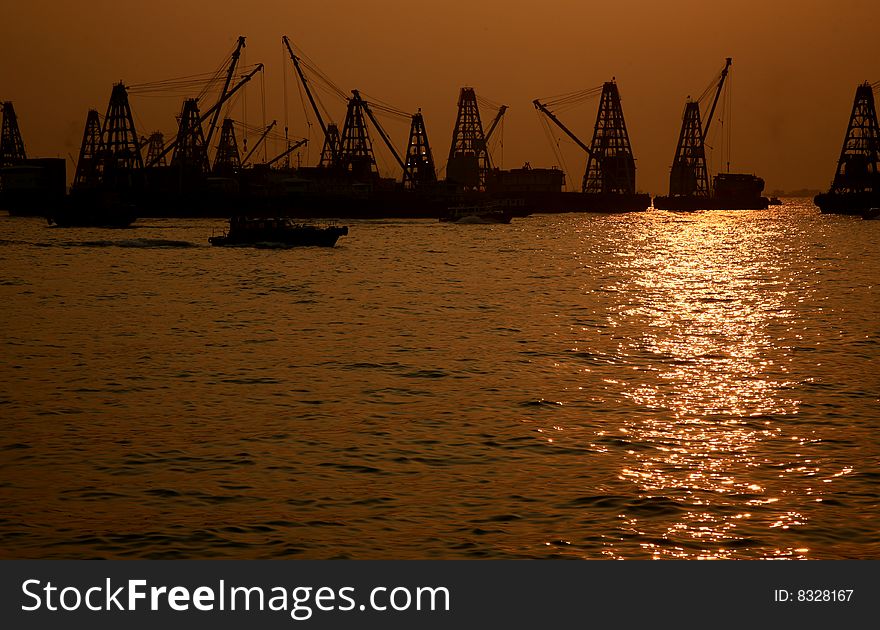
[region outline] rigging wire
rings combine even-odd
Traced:
[[[134,109],[132,109],[132,115],[137,128],[142,130],[146,128],[142,120]],[[142,150],[149,139],[148,137],[144,137],[138,136],[138,142]],[[136,137],[139,134],[135,133]]]
[[[727,79],[726,96],[726,115],[727,123],[726,127],[728,136],[727,139],[727,172],[730,172],[730,167],[732,152],[732,99],[733,93],[732,86],[733,74],[731,71]]]
[[[264,76],[265,73],[260,73],[261,77],[261,103],[262,125],[264,129],[267,127],[266,118],[266,96]],[[262,146],[263,152],[264,162],[268,161],[267,148],[267,142],[264,141]]]
[[[568,189],[568,183],[570,180],[570,171],[566,162],[560,143],[560,138],[554,132],[550,122],[545,115],[536,110],[535,114],[538,118],[556,159],[560,165],[566,177],[566,189]]]
[[[411,119],[411,114],[403,110],[377,98],[361,92],[361,96],[374,111],[380,111],[391,116],[407,119]]]
[[[477,95],[477,99],[478,105],[485,107],[489,109],[497,110],[501,108],[502,104],[494,101],[485,97],[481,95]]]
[[[390,135],[387,130],[383,127],[381,132],[376,128],[376,132],[379,136],[379,142],[371,142],[374,154],[380,156],[383,162],[385,173],[389,173],[395,176],[400,166],[396,159],[392,160],[392,154],[384,139],[380,138],[383,132],[399,156],[401,152],[392,140]],[[401,118],[392,118],[386,115],[378,114],[374,111],[377,118],[385,118],[386,121],[401,122]],[[367,119],[366,123],[369,128],[378,126],[371,120]],[[373,102],[366,103],[373,109]]]
[[[184,88],[188,89],[194,87],[202,87],[213,79],[214,73],[202,73],[200,74],[188,75],[155,81],[132,84],[125,87],[129,94],[149,94],[155,92],[165,92]]]
[[[300,65],[310,70],[311,73],[320,78],[323,83],[343,99],[348,99],[346,92],[340,88],[324,73],[320,69],[315,62],[310,59],[297,45],[293,44],[292,45],[300,62]]]
[[[281,51],[282,58],[280,67],[281,69],[283,92],[283,104],[284,126],[285,147],[286,149],[290,147],[289,136],[289,113],[288,96],[287,83],[285,67],[285,48],[282,41]],[[288,154],[285,161],[288,166],[289,164],[289,154]]]
[[[716,90],[722,74],[724,68],[716,74],[701,94],[696,100],[702,105],[704,100]],[[726,68],[726,62],[725,65]]]
[[[234,120],[235,126],[243,131],[248,131],[252,133],[258,133],[262,134],[268,126],[268,124],[263,127],[248,124],[242,121]],[[285,138],[283,131],[276,131],[272,130],[267,135],[267,139],[277,140]]]
[[[478,95],[476,99],[479,107],[493,111],[495,113],[501,109],[502,105],[484,97]]]
[[[241,91],[242,99],[241,97],[242,109],[242,117],[244,121],[248,121],[247,110],[247,98],[248,86],[246,83]],[[248,149],[247,148],[248,138],[246,132],[243,135],[243,151],[246,155]],[[247,49],[245,48],[242,52],[242,59],[244,63],[246,63]]]
[[[313,137],[313,126],[311,114],[311,109],[306,102],[306,97],[304,88],[301,81],[297,80],[293,82],[296,85],[301,105],[301,110],[303,113],[306,125],[306,137],[308,141],[305,147],[306,151],[306,159],[310,162],[310,153]],[[282,40],[282,56],[285,60],[289,58],[286,48]]]
[[[334,117],[330,115],[329,111],[320,96],[320,92],[335,97],[343,102],[347,102],[349,98],[348,94],[337,85],[301,50],[295,44],[291,43],[291,47],[295,52],[301,68],[308,70],[313,79],[309,81],[311,85],[313,96],[319,108],[329,121],[333,121]]]
[[[232,62],[232,55],[237,46],[237,39],[236,44],[225,57],[223,63],[212,73],[204,73],[188,75],[168,79],[132,84],[127,89],[130,94],[139,97],[178,97],[182,95],[189,97],[195,90],[201,88],[197,100],[200,104],[213,89],[217,87],[217,101],[220,99],[220,84],[221,80],[225,81],[225,77]],[[241,92],[230,97],[223,105],[223,117],[228,118],[230,112],[240,96],[244,96],[243,107],[246,119],[246,84],[243,84]],[[242,63],[237,66],[238,74],[231,77],[240,81],[257,69],[259,65],[248,66],[246,60],[246,48],[242,52]],[[146,128],[137,113],[133,110],[137,125],[142,129]],[[178,127],[169,143],[176,142],[179,131],[179,115],[177,115]],[[261,72],[261,85],[264,86],[265,74]],[[265,112],[265,88],[263,106]],[[210,153],[212,147],[205,147]],[[244,137],[244,147],[248,140]]]
[[[197,100],[201,103],[208,93],[214,90],[215,86],[218,87],[222,81],[224,72],[231,60],[231,52],[227,58],[215,71],[213,76],[210,81],[206,83],[202,90],[197,96]]]
[[[303,112],[306,123],[306,136],[309,141],[306,146],[306,157],[308,162],[310,159],[310,148],[312,144],[313,134],[313,124],[311,118],[311,114],[305,100],[305,94],[302,85],[298,82],[296,82]]]
[[[504,158],[504,132],[505,118],[502,118],[500,122],[500,129],[498,135],[499,139],[498,143],[500,155],[499,168],[503,168]]]
[[[384,174],[396,177],[396,167],[400,167],[395,160],[392,166],[390,156],[386,155],[387,151],[387,146],[385,146],[383,141],[380,146],[384,148],[381,150],[377,150],[376,145],[373,146],[373,153],[377,160],[377,169],[381,175]],[[381,168],[378,162],[381,161]]]
[[[585,89],[573,92],[565,93],[538,99],[543,104],[548,108],[553,108],[557,111],[563,111],[579,105],[584,102],[597,98],[601,95],[603,88],[603,84],[595,87]]]
[[[197,90],[197,99],[200,103],[211,91],[218,90],[231,61],[232,54],[235,49],[234,45],[225,56],[222,63],[212,72],[189,75],[167,79],[133,84],[127,87],[130,94],[142,97],[172,97],[184,95],[188,96]]]
[[[498,150],[499,150],[501,156],[500,161],[496,166],[500,168],[503,163],[503,145],[504,123],[506,117],[502,117],[499,122],[495,132],[490,140],[490,146],[486,147],[490,155],[492,155]]]

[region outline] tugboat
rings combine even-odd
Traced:
[[[348,226],[321,226],[305,224],[294,224],[287,218],[253,218],[242,216],[234,216],[230,218],[228,232],[221,236],[212,236],[208,240],[212,246],[245,246],[284,247],[311,246],[334,247],[339,237],[348,234]]]
[[[486,203],[484,204],[469,206],[457,206],[448,208],[447,213],[441,216],[439,220],[442,222],[448,222],[466,224],[509,224],[513,216],[509,209],[503,207],[496,203]]]

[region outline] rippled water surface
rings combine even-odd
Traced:
[[[351,233],[334,249],[259,250],[210,248],[205,240],[221,221],[146,220],[129,230],[52,230],[37,220],[0,217],[0,552],[4,557],[613,558],[877,558],[880,554],[880,400],[880,221],[822,215],[810,204],[791,201],[770,211],[533,216],[500,226],[456,226],[425,221],[349,222]]]

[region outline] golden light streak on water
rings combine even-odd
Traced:
[[[654,246],[634,252],[630,268],[646,270],[617,290],[645,296],[638,306],[621,312],[622,326],[630,316],[642,321],[643,335],[619,342],[622,357],[650,354],[662,359],[659,369],[641,382],[631,382],[624,394],[640,407],[659,412],[651,417],[635,417],[619,429],[634,442],[651,447],[629,452],[633,456],[619,476],[637,486],[644,499],[671,497],[688,502],[694,508],[664,530],[651,532],[651,525],[636,518],[626,519],[626,526],[641,536],[654,536],[664,544],[642,543],[653,557],[706,558],[734,557],[742,543],[736,531],[752,515],[734,510],[722,514],[699,511],[699,507],[735,507],[731,497],[749,496],[748,504],[774,503],[773,491],[753,478],[762,440],[778,432],[765,417],[797,414],[799,402],[786,396],[785,358],[770,359],[768,351],[775,345],[770,325],[783,323],[792,314],[787,308],[792,294],[783,281],[765,283],[756,291],[754,278],[765,278],[783,263],[766,257],[765,230],[751,232],[735,213],[704,213],[691,214],[674,229],[653,229],[657,225],[649,222],[638,241],[652,241]],[[802,515],[788,511],[768,526],[788,529],[805,524]],[[771,555],[801,557],[803,552],[779,547]]]

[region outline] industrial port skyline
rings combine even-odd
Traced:
[[[703,23],[694,12],[695,2],[673,2],[660,9],[644,2],[620,8],[586,7],[570,2],[553,3],[536,16],[533,9],[486,2],[465,11],[463,2],[433,8],[390,1],[364,15],[353,2],[337,2],[332,8],[265,2],[246,10],[233,4],[196,2],[175,8],[177,19],[169,22],[172,4],[162,1],[143,7],[113,8],[100,1],[89,5],[95,19],[88,37],[67,27],[74,9],[62,7],[41,15],[38,7],[21,7],[14,29],[6,22],[1,45],[6,60],[29,41],[41,43],[28,58],[6,66],[0,96],[15,102],[29,155],[75,157],[81,138],[84,113],[91,106],[103,112],[112,83],[121,79],[131,84],[212,71],[240,34],[247,36],[246,62],[266,64],[265,83],[248,88],[248,120],[257,127],[262,119],[261,91],[265,90],[266,119],[288,120],[291,137],[312,136],[307,160],[316,161],[320,147],[319,132],[309,134],[290,64],[283,59],[279,36],[284,32],[342,89],[359,89],[408,111],[423,110],[428,133],[439,157],[447,151],[459,86],[472,84],[480,96],[508,106],[502,144],[495,149],[496,164],[513,169],[528,161],[535,167],[560,166],[568,170],[570,186],[577,187],[585,158],[576,146],[562,143],[565,164],[556,159],[530,102],[535,98],[596,86],[616,76],[638,167],[637,188],[654,193],[665,191],[685,98],[699,95],[727,55],[732,57],[732,170],[760,174],[770,189],[828,188],[856,84],[880,77],[880,45],[868,34],[877,27],[859,1],[846,8],[783,3],[763,8],[755,20],[757,3],[745,2]],[[131,98],[140,133],[158,129],[173,135],[182,95],[165,98]],[[588,138],[595,118],[596,101],[566,113],[568,123]],[[135,26],[123,33],[109,23],[123,13]],[[388,127],[398,145],[405,142],[407,128]],[[714,171],[725,169],[715,150],[709,168]],[[341,123],[345,106],[326,103]],[[589,34],[589,45],[574,37],[578,31]],[[388,161],[380,166],[386,175],[396,174]],[[813,42],[835,43],[817,49]],[[681,43],[689,32],[691,47]],[[655,35],[665,25],[667,36]],[[288,108],[284,108],[285,79]]]

